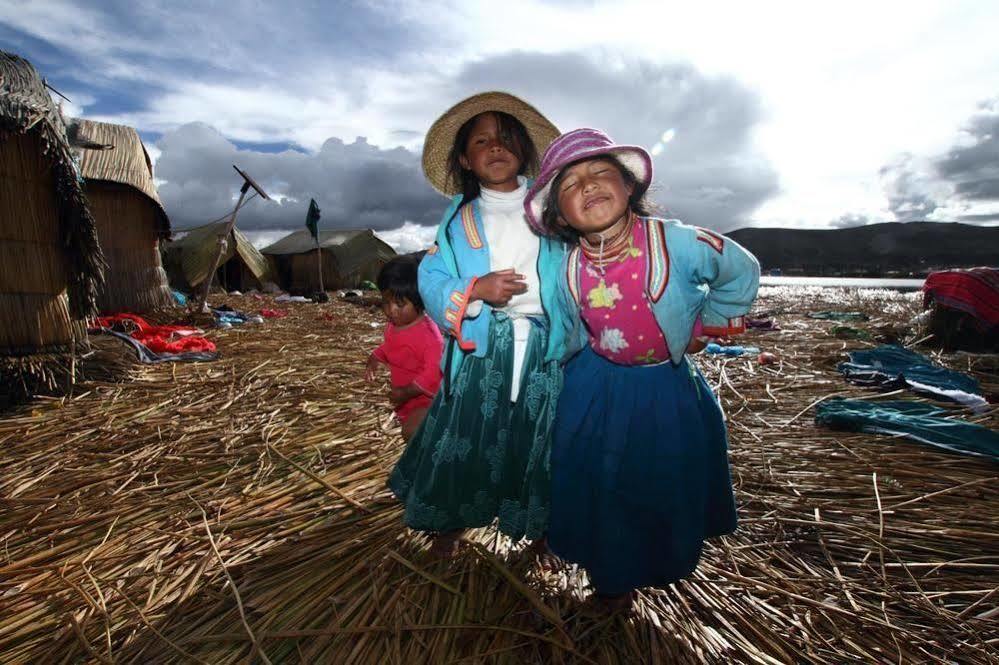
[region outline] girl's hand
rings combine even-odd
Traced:
[[[521,294],[527,292],[527,286],[524,275],[515,273],[512,268],[489,273],[477,280],[472,290],[471,299],[484,301],[493,306],[504,306],[509,302],[513,295]]]
[[[381,364],[379,360],[374,355],[370,355],[366,365],[365,375],[365,380],[369,382],[373,382]]]
[[[423,392],[412,383],[406,386],[393,387],[390,392],[390,401],[395,406],[399,406],[422,393]]]

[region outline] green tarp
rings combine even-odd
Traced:
[[[986,457],[999,461],[999,433],[985,427],[954,418],[946,418],[948,410],[931,404],[908,401],[886,401],[880,402],[838,399],[824,402],[817,407],[816,424],[838,430],[854,431],[903,436],[909,439],[959,453]]]
[[[980,385],[973,377],[938,365],[928,358],[903,347],[895,345],[883,345],[873,349],[855,350],[848,352],[850,360],[839,364],[836,369],[851,383],[886,390],[904,388],[942,400],[953,401],[981,410],[987,406],[986,400],[982,397]]]
[[[826,311],[813,312],[808,314],[809,318],[823,320],[848,321],[865,321],[869,320],[869,316],[861,312]]]

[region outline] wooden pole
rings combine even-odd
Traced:
[[[318,268],[319,276],[319,289],[321,293],[325,293],[323,278],[322,262],[321,247],[317,241],[317,246],[316,251]]]
[[[221,234],[218,240],[218,248],[213,265],[205,281],[205,285],[198,311],[207,312],[207,301],[212,283],[214,279],[215,272],[218,268],[227,241],[234,228],[237,214],[250,186],[247,182],[241,189],[240,196],[226,226],[223,234]]]

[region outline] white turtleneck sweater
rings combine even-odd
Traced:
[[[479,206],[490,258],[490,272],[512,268],[517,273],[523,275],[528,288],[525,293],[514,295],[505,307],[494,308],[507,314],[512,318],[514,337],[514,354],[512,383],[510,400],[515,402],[519,394],[523,364],[531,325],[526,317],[543,316],[537,267],[540,242],[527,223],[523,206],[527,191],[526,178],[518,177],[519,188],[511,192],[500,192],[483,187],[480,194]],[[465,312],[467,317],[477,317],[482,309],[481,300],[470,304]]]

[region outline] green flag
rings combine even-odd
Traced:
[[[318,244],[318,224],[320,217],[320,210],[315,200],[310,198],[310,203],[307,215],[306,226]]]

